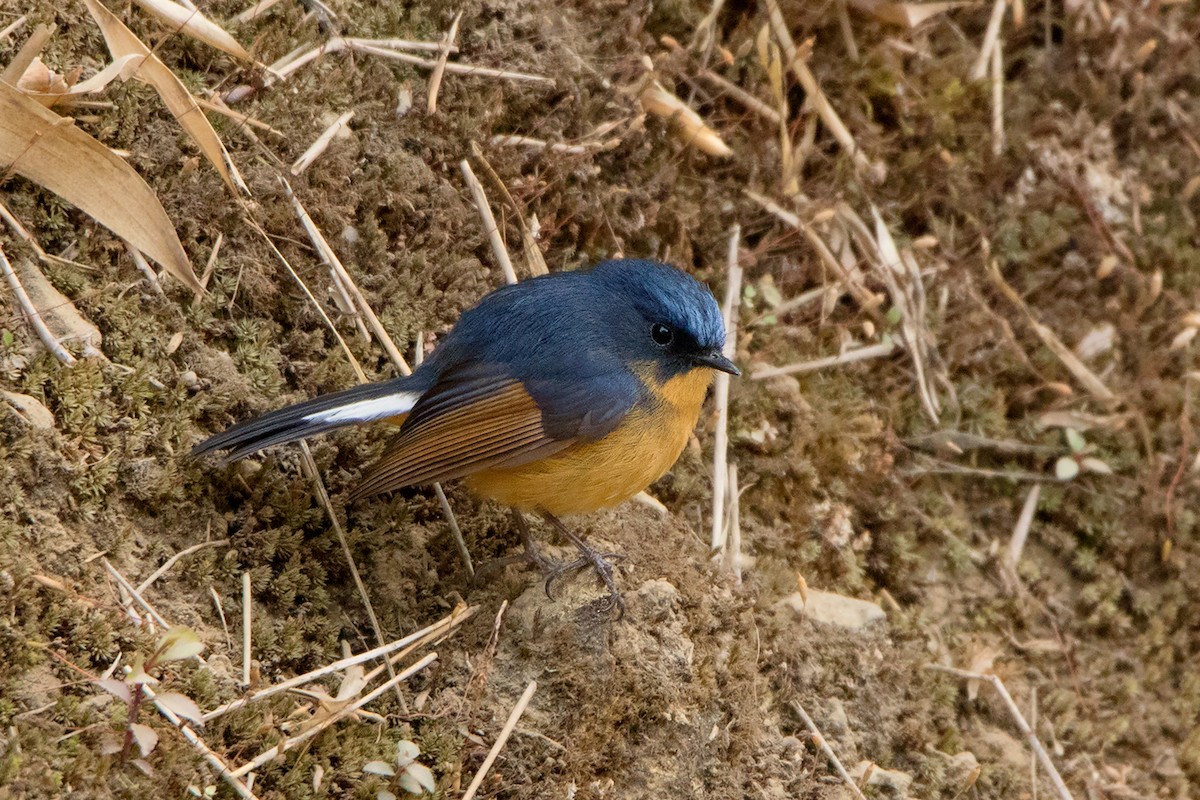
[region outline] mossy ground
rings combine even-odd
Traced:
[[[1037,729],[1077,797],[1192,797],[1200,780],[1198,566],[1192,345],[1170,348],[1200,290],[1196,176],[1200,174],[1200,16],[1191,4],[1029,4],[1024,27],[1005,26],[1005,150],[992,155],[990,85],[965,80],[988,17],[984,7],[951,12],[910,33],[853,15],[861,60],[847,58],[832,4],[785,4],[796,39],[816,38],[811,68],[866,152],[889,168],[883,183],[860,182],[845,155],[821,132],[802,169],[802,192],[818,206],[876,204],[902,244],[931,233],[929,324],[955,397],[940,426],[1044,449],[929,454],[914,442],[936,429],[920,411],[910,363],[902,355],[794,379],[734,383],[731,456],[741,468],[743,541],[754,561],[740,587],[705,559],[712,417],[672,473],[652,489],[673,513],[664,521],[635,506],[579,522],[625,553],[629,614],[624,621],[588,617],[589,580],[573,582],[552,602],[531,574],[513,570],[481,588],[467,581],[433,495],[421,488],[349,507],[346,533],[386,633],[398,637],[441,617],[462,595],[482,610],[405,691],[430,695],[419,711],[384,695],[373,708],[387,723],[346,722],[257,773],[260,798],[373,797],[379,784],[360,770],[407,738],[418,742],[448,796],[458,796],[529,679],[542,686],[484,788],[494,797],[845,797],[790,706],[806,706],[849,767],[864,759],[914,776],[913,796],[1007,798],[1030,796],[1029,755],[1005,710],[985,687],[975,699],[925,664],[993,662],[1023,709],[1037,696]],[[9,303],[0,350],[0,388],[36,396],[56,417],[54,431],[33,430],[9,412],[0,421],[0,797],[172,797],[220,781],[165,725],[148,775],[101,754],[99,742],[126,714],[85,679],[154,642],[122,613],[97,553],[137,582],[177,551],[208,538],[230,542],[189,556],[148,592],[166,618],[195,627],[210,648],[210,669],[172,668],[163,681],[209,708],[235,697],[240,647],[227,641],[209,589],[237,629],[241,572],[252,575],[254,655],[264,682],[309,670],[374,642],[340,546],[291,450],[225,468],[185,456],[197,439],[257,412],[354,383],[353,372],[314,308],[243,219],[256,219],[324,302],[328,283],[276,178],[338,112],[355,110],[351,130],[293,185],[406,353],[502,281],[456,167],[478,142],[526,215],[537,214],[546,261],[557,271],[618,254],[667,258],[721,289],[728,226],[741,223],[748,284],[794,296],[829,279],[808,244],[742,195],[746,187],[774,196],[781,172],[778,132],[725,97],[690,89],[691,64],[659,46],[663,34],[688,42],[708,3],[348,2],[332,3],[348,35],[436,39],[461,6],[460,59],[554,76],[555,89],[447,74],[436,118],[423,114],[424,73],[368,56],[330,55],[238,107],[289,135],[252,144],[226,119],[213,120],[254,194],[245,206],[232,199],[146,85],[113,85],[110,108],[78,113],[80,126],[129,157],[156,190],[198,267],[224,236],[206,297],[196,302],[175,284],[155,297],[114,238],[80,213],[20,178],[8,177],[3,200],[47,249],[88,267],[50,266],[48,276],[104,334],[104,355],[65,369],[45,353]],[[620,128],[617,148],[578,156],[485,146],[495,133],[573,140],[637,111],[629,95],[644,56],[725,135],[736,156],[718,162],[680,145],[656,119]],[[1116,473],[1045,485],[1015,592],[999,566],[1029,484],[942,468],[1050,472],[1064,440],[1044,414],[1074,412],[1094,453]],[[812,308],[744,329],[738,352],[744,365],[819,358],[863,331],[860,309],[846,298],[827,314]],[[985,275],[991,258],[1043,323],[1072,345],[1103,321],[1114,325],[1114,347],[1090,363],[1120,401],[1094,402]],[[798,572],[814,587],[886,601],[888,623],[868,634],[846,634],[800,619],[776,602],[796,589]],[[252,82],[256,75],[198,43],[160,33],[138,10],[117,9],[192,89]],[[3,10],[59,26],[43,58],[61,71],[104,61],[104,43],[81,4],[23,4]],[[209,745],[237,764],[270,745],[303,698],[284,697],[217,720],[203,732]],[[715,30],[734,58],[725,75],[768,99],[752,39],[766,19],[758,9],[731,3]],[[354,430],[312,444],[337,507],[385,435]],[[448,489],[477,564],[517,546],[505,512]],[[319,35],[296,3],[232,31],[268,61]],[[339,324],[356,355],[374,377],[391,375],[384,354]],[[493,656],[485,651],[500,600],[513,602]],[[397,93],[407,84],[418,108],[397,117]],[[216,0],[205,11],[226,20],[243,4]],[[1110,251],[1122,256],[1110,277],[1095,276]],[[14,55],[22,34],[0,45],[0,63]],[[508,209],[500,224],[520,252]],[[983,767],[969,790],[970,751]],[[759,291],[744,316],[767,312]],[[6,237],[9,258],[30,255]]]

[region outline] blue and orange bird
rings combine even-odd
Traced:
[[[512,507],[529,556],[541,565],[521,512],[538,512],[581,551],[581,559],[551,574],[591,564],[603,580],[615,605],[621,603],[607,555],[597,552],[557,519],[560,515],[583,514],[618,504],[638,493],[665,474],[679,457],[696,423],[715,369],[738,376],[739,370],[723,353],[726,329],[711,291],[681,270],[652,260],[608,260],[589,270],[554,273],[497,289],[463,314],[432,355],[410,376],[327,394],[238,424],[196,446],[196,455],[224,450],[232,461],[266,448],[347,426],[380,421],[400,422],[399,433],[353,491],[352,500],[413,485],[461,479],[472,492]]]

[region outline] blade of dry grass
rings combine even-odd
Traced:
[[[349,110],[340,115],[337,119],[324,130],[321,134],[292,165],[290,171],[295,176],[302,174],[329,146],[333,140],[348,124],[355,114],[354,110]]]
[[[1020,310],[1035,333],[1084,388],[1097,399],[1109,403],[1118,401],[1117,397],[1050,328],[1039,322],[1023,299],[1004,279],[996,262],[990,261],[988,267],[988,274],[993,283],[1008,300]]]
[[[997,675],[963,670],[938,664],[927,664],[927,669],[952,675],[970,681],[977,681],[990,684],[995,690],[1015,723],[1050,778],[1053,786],[1060,800],[1073,800],[1073,797],[1049,755],[1001,680]]]
[[[798,701],[792,701],[791,706],[793,710],[801,719],[809,730],[812,741],[821,750],[853,796],[859,800],[867,800],[862,792],[846,770],[811,717]]]
[[[479,769],[460,800],[472,800],[497,757],[504,746],[537,689],[537,681],[531,681],[514,707],[500,733]]]
[[[709,155],[722,158],[731,156],[733,152],[712,127],[707,124],[694,109],[654,79],[643,89],[639,97],[642,108],[647,112],[673,122],[676,135],[686,144],[692,146]]]
[[[469,75],[555,86],[554,80],[548,77],[511,70],[497,69],[447,61],[445,71],[452,74]],[[438,62],[399,51],[362,43],[363,40],[349,39],[342,41],[342,46],[367,54],[375,55],[428,69],[435,69]]]
[[[468,161],[464,159],[460,163],[460,169],[481,219],[485,233],[490,243],[494,255],[505,277],[506,284],[515,284],[518,280],[506,247],[491,210],[484,189],[472,169]]]
[[[994,0],[993,6],[980,51],[969,72],[969,80],[978,81],[985,77],[992,54],[992,50],[998,39],[1000,29],[1009,0]]]
[[[230,544],[229,538],[198,543],[174,554],[156,570],[136,587],[138,592],[145,592],[150,586],[167,572],[181,559],[200,550],[212,547],[226,546]]]
[[[527,267],[531,276],[545,275],[549,272],[541,250],[533,234],[525,220],[521,209],[500,177],[477,144],[472,142],[472,155],[478,159],[492,183],[501,193],[511,209],[522,238],[522,244]],[[495,136],[491,142],[495,144]]]
[[[371,330],[401,375],[411,375],[411,369],[353,279],[295,194],[287,181],[280,176],[281,182],[291,203],[312,243],[337,275],[351,295]]]
[[[440,45],[437,62],[431,74],[428,87],[427,108],[427,113],[431,115],[436,113],[438,95],[451,50],[454,46],[463,12],[460,10],[455,16],[449,29]]]
[[[299,443],[303,470],[312,483],[319,501],[331,522],[337,536],[357,590],[364,605],[378,645],[383,646],[387,641],[354,558],[340,520],[333,507],[306,440],[301,439]],[[397,683],[395,689],[397,699],[402,709],[407,711],[407,705]],[[385,662],[390,676],[394,680],[396,676],[389,662]]]
[[[8,169],[61,196],[162,265],[168,272],[194,291],[202,290],[172,225],[155,193],[131,166],[102,144],[75,126],[70,119],[61,117],[6,84],[0,83],[0,162],[9,164]]]
[[[798,57],[798,51],[778,4],[777,0],[764,0],[772,30],[784,52],[788,66],[804,89],[810,102],[833,137],[844,150],[851,155],[856,170],[876,182],[882,182],[886,176],[886,167],[881,163],[872,163],[859,146],[817,82],[804,60]]]
[[[0,41],[3,41],[16,31],[20,29],[28,20],[28,15],[22,15],[3,29],[0,32]]]
[[[360,383],[368,382],[367,377],[360,364],[332,321],[325,312],[322,306],[313,295],[303,280],[286,259],[266,233],[257,223],[247,219],[247,224],[261,236],[292,277],[300,286],[337,340],[350,363]]]
[[[713,470],[712,527],[710,537],[710,552],[720,554],[725,548],[727,539],[726,510],[729,470],[728,459],[728,411],[731,376],[723,372],[718,372],[714,384],[714,397],[718,415],[714,437]],[[737,331],[737,318],[742,288],[742,270],[739,264],[738,255],[741,237],[741,227],[735,224],[729,235],[727,258],[726,290],[722,310],[726,333],[724,355],[732,359],[736,353]]]
[[[237,196],[239,188],[248,192],[240,176],[231,168],[232,164],[222,142],[200,108],[196,100],[173,72],[114,14],[98,0],[82,0],[99,26],[114,60],[133,54],[143,57],[143,61],[134,73],[134,77],[153,86],[167,107],[217,171],[230,190]]]
[[[39,24],[17,53],[0,74],[0,81],[14,87],[41,52],[56,30],[56,26]]]
[[[187,8],[170,0],[133,0],[139,7],[164,23],[175,32],[182,33],[242,60],[253,63],[253,58],[235,38],[199,11]]]
[[[76,361],[73,355],[65,349],[50,331],[26,292],[23,285],[13,269],[2,248],[0,248],[0,267],[13,292],[20,307],[39,338],[51,353],[62,363],[68,366],[74,365]]]
[[[780,376],[802,374],[828,368],[886,356],[891,354],[896,348],[895,342],[889,338],[880,343],[850,350],[840,354],[804,362],[800,362],[778,367],[765,367],[752,372],[751,380],[762,380]]]

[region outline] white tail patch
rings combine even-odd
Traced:
[[[402,392],[380,397],[358,401],[306,415],[303,419],[305,423],[333,424],[374,421],[409,413],[421,395],[414,392]]]

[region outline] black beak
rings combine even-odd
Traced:
[[[724,372],[734,376],[740,376],[741,372],[739,368],[729,359],[723,355],[720,351],[715,350],[706,354],[694,357],[695,364]]]

